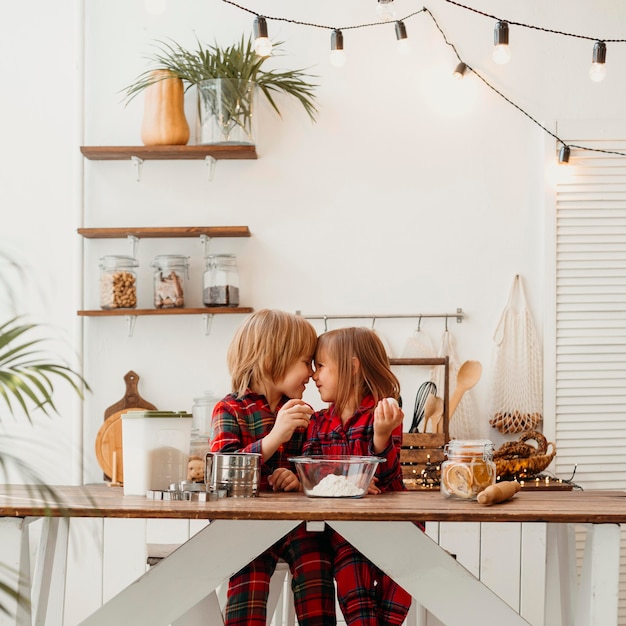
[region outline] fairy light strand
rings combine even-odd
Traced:
[[[596,148],[569,143],[547,128],[531,115],[493,85],[461,57],[456,47],[447,37],[444,31],[430,10],[426,6],[403,17],[391,21],[396,22],[403,22],[419,14],[424,14],[428,15],[440,33],[444,41],[453,51],[459,62],[465,64],[467,70],[473,74],[486,86],[521,113],[542,130],[563,146],[579,150],[619,156],[626,156],[625,152]],[[452,0],[444,0],[445,2],[494,20],[503,20],[513,25],[559,35],[594,41],[601,41],[607,43],[626,43],[626,39],[607,39],[575,34],[517,22],[504,18],[497,17]],[[269,16],[263,12],[262,17],[268,20],[327,30],[338,31],[352,30],[377,26],[388,26],[389,22],[375,22],[349,25],[340,27],[299,20],[280,16]],[[257,11],[243,6],[232,0],[223,0],[221,1],[250,14],[257,16],[262,15]]]
[[[513,25],[543,32],[592,41],[602,41],[606,43],[626,43],[626,39],[608,39],[576,34],[523,23],[514,21],[508,19],[495,16],[452,0],[444,0],[445,2],[494,20],[499,20],[506,21],[509,25]]]

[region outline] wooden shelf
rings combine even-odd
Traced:
[[[198,237],[201,235],[205,235],[209,237],[250,237],[250,232],[248,226],[229,226],[207,227],[196,226],[194,227],[145,227],[101,228],[81,228],[77,229],[78,234],[86,238],[116,239],[132,236],[139,238],[181,238]]]
[[[218,160],[244,160],[257,159],[256,145],[188,145],[178,146],[166,145],[164,146],[80,146],[81,153],[90,160],[124,160],[138,157],[144,160],[201,160],[210,156]]]
[[[164,315],[204,315],[243,314],[248,314],[254,310],[250,307],[203,307],[201,308],[181,308],[159,309],[117,309],[105,310],[101,309],[95,310],[80,310],[76,313],[80,316],[100,317],[111,316],[131,316]]]

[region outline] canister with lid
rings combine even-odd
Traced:
[[[203,302],[206,307],[237,307],[239,304],[239,281],[236,256],[232,254],[220,254],[218,255],[209,255],[206,259],[206,270],[203,277]]]
[[[151,265],[155,268],[154,277],[154,305],[156,309],[179,308],[183,308],[185,304],[184,299],[184,288],[185,280],[188,276],[188,257],[181,255],[171,255],[159,255],[154,258]]]
[[[140,265],[134,257],[122,255],[109,255],[100,258],[100,308],[105,309],[136,308],[137,303],[136,276],[135,269]]]
[[[441,464],[441,493],[446,497],[475,500],[478,494],[496,481],[496,467],[493,459],[494,445],[490,440],[482,439],[475,440],[453,440],[446,444],[444,451],[448,459]]]

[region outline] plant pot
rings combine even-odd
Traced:
[[[198,84],[198,114],[197,143],[208,145],[214,144],[249,145],[255,145],[254,131],[256,88],[256,83],[244,80],[223,78],[206,80]]]

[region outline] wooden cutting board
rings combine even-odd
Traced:
[[[139,376],[132,369],[124,376],[126,391],[123,398],[106,409],[104,414],[105,420],[98,432],[95,444],[95,451],[98,462],[105,475],[105,480],[123,483],[123,461],[122,428],[121,416],[125,413],[135,410],[156,410],[156,406],[148,402],[141,397],[138,391]]]

